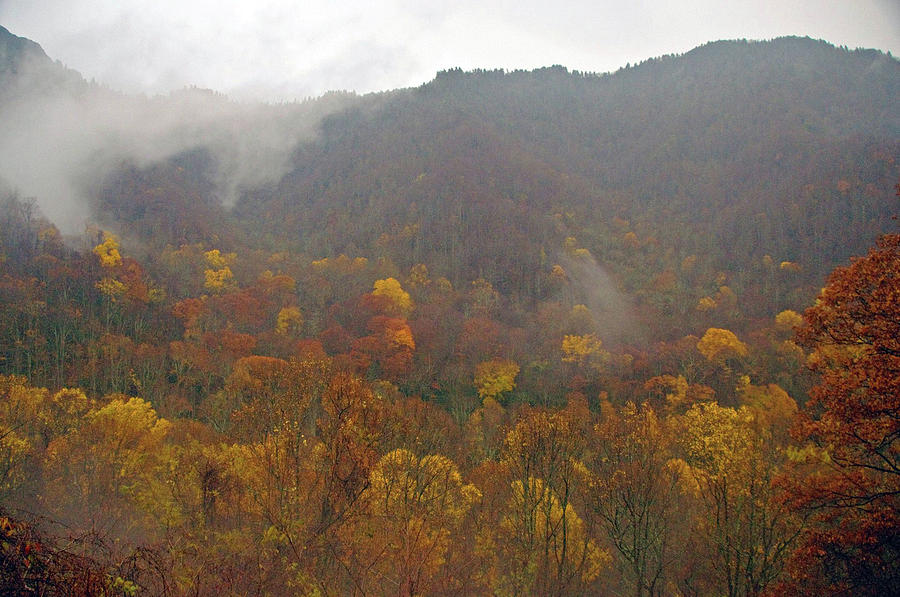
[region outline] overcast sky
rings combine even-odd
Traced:
[[[525,69],[558,64],[582,71],[604,72],[660,55],[684,52],[711,40],[740,38],[765,39],[786,35],[804,35],[846,46],[874,48],[900,55],[900,0],[696,0],[684,2],[649,0],[448,0],[353,0],[0,0],[0,23],[14,33],[40,43],[49,55],[86,76],[122,91],[158,94],[191,85],[211,88],[239,99],[290,100],[317,96],[329,90],[375,91],[418,85],[432,79],[437,71],[451,67]]]

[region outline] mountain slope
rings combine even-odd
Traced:
[[[325,119],[320,139],[296,152],[293,171],[274,189],[246,196],[236,213],[311,253],[382,251],[405,266],[421,259],[457,281],[483,275],[506,290],[533,288],[528,272],[540,271],[540,253],[558,251],[566,236],[584,237],[601,260],[621,264],[622,258],[611,251],[614,215],[628,221],[681,258],[697,252],[712,259],[711,267],[740,273],[765,255],[802,262],[812,281],[850,254],[857,253],[880,231],[890,229],[900,134],[900,63],[872,50],[851,52],[807,39],[786,38],[769,42],[715,42],[679,57],[667,57],[604,76],[582,75],[557,67],[531,72],[444,72],[425,87],[362,100],[363,106]],[[571,212],[570,224],[560,224],[556,215]],[[510,271],[510,263],[519,263],[527,272]]]
[[[571,73],[559,66],[531,71],[445,71],[423,87],[364,96],[334,94],[301,105],[240,107],[219,96],[195,91],[147,101],[81,87],[84,128],[100,129],[98,145],[78,158],[92,167],[64,181],[90,202],[96,218],[152,247],[200,241],[300,251],[312,257],[346,254],[388,258],[403,271],[420,262],[457,285],[483,276],[504,294],[530,300],[546,296],[551,268],[565,255],[568,240],[589,250],[631,295],[641,297],[664,272],[677,272],[684,260],[696,255],[699,271],[711,280],[723,272],[731,286],[752,296],[750,314],[764,315],[788,299],[761,300],[764,258],[794,263],[799,272],[790,301],[809,299],[835,264],[863,251],[878,233],[892,229],[900,152],[900,62],[872,50],[849,51],[806,38],[784,38],[766,42],[713,42],[680,56],[668,56],[605,75]],[[46,83],[33,94],[52,98],[54,88],[73,89],[43,72],[72,73],[49,61],[38,47],[6,34],[7,64],[27,54],[42,66],[32,73],[6,67],[7,77]],[[686,314],[695,300],[679,290],[658,309]]]

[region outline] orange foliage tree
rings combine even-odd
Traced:
[[[380,376],[390,380],[398,380],[409,371],[415,349],[415,341],[407,321],[401,318],[395,318],[378,315],[370,320],[367,327],[371,334],[353,341],[351,355],[358,369],[362,372],[367,371],[373,364],[377,366]]]

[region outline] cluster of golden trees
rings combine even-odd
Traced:
[[[225,389],[234,408],[222,431],[189,419],[165,420],[143,399],[114,394],[94,401],[75,388],[51,393],[15,377],[0,377],[2,491],[7,507],[27,498],[50,519],[64,525],[70,537],[90,536],[105,547],[101,559],[92,544],[78,546],[109,570],[109,579],[123,578],[150,593],[449,594],[581,594],[613,587],[636,594],[695,593],[757,594],[777,578],[803,521],[775,499],[771,481],[786,461],[784,429],[794,403],[776,388],[743,387],[744,406],[733,408],[712,403],[603,406],[593,414],[582,395],[573,394],[564,410],[504,409],[490,395],[461,428],[435,407],[339,369],[328,359],[286,360],[248,356],[236,364]],[[153,555],[154,568],[134,555],[138,549]]]

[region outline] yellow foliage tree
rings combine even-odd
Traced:
[[[696,307],[696,310],[702,312],[707,312],[716,309],[717,305],[716,301],[712,297],[707,296],[700,299]]]
[[[587,334],[583,335],[565,335],[561,343],[562,361],[568,363],[573,363],[585,373],[593,375],[602,372],[615,361],[610,352],[603,349],[601,340],[595,334]]]
[[[109,277],[104,277],[94,285],[104,296],[108,297],[110,301],[115,302],[127,292],[127,286],[120,281]]]
[[[211,269],[206,269],[204,273],[205,277],[204,287],[210,290],[216,291],[220,291],[231,285],[233,282],[233,274],[231,270],[228,266],[225,266],[220,269],[215,270]]]
[[[375,465],[370,474],[370,484],[364,495],[372,516],[370,525],[361,525],[363,548],[372,560],[371,565],[379,578],[379,583],[386,587],[398,587],[401,595],[427,594],[434,589],[435,578],[443,565],[452,535],[457,530],[473,503],[479,499],[481,494],[474,486],[463,482],[455,464],[443,455],[427,455],[420,459],[406,449],[396,449],[382,457]]]
[[[784,440],[787,441],[787,431],[799,407],[786,391],[776,384],[769,384],[765,386],[758,386],[747,383],[738,388],[741,402],[753,411],[756,424],[761,431],[768,433],[779,432]]]
[[[223,268],[233,263],[236,258],[236,254],[234,253],[223,254],[217,249],[213,249],[204,253],[204,256],[209,265],[215,268]]]
[[[595,359],[603,355],[602,346],[602,341],[593,334],[585,335],[565,335],[561,343],[562,357],[563,362],[567,362],[581,364],[586,364]]]
[[[28,477],[29,469],[41,455],[47,443],[71,430],[92,405],[81,390],[62,389],[51,397],[47,389],[28,385],[25,377],[0,375],[0,501],[16,494]]]
[[[572,483],[577,473],[585,471],[580,461],[585,448],[585,438],[576,430],[571,413],[567,411],[550,412],[544,411],[533,411],[528,413],[507,433],[503,443],[502,461],[515,477],[523,481],[532,475],[538,477],[555,489]]]
[[[501,536],[505,535],[517,549],[512,550],[505,565],[509,567],[508,573],[499,579],[499,591],[513,594],[564,594],[567,588],[591,584],[612,561],[607,551],[599,548],[587,532],[583,521],[569,503],[562,504],[556,493],[539,478],[530,477],[525,480],[513,480],[511,486],[511,496],[499,529]]]
[[[611,405],[594,429],[595,435],[592,484],[593,510],[598,516],[599,522],[618,554],[623,575],[630,585],[629,595],[658,595],[678,553],[679,531],[682,527],[677,523],[685,517],[680,500],[680,477],[669,463],[674,438],[666,421],[661,421],[648,403],[638,406],[630,401],[617,411]],[[671,378],[682,401],[688,385],[684,377]]]
[[[102,267],[109,268],[115,267],[121,265],[122,259],[119,250],[119,246],[118,239],[113,235],[109,233],[104,233],[104,241],[93,248],[93,253],[98,256]]]
[[[469,458],[474,462],[481,462],[487,459],[495,458],[502,434],[501,427],[505,420],[506,413],[501,405],[495,400],[491,398],[485,398],[481,408],[475,409],[468,418],[465,427],[469,449]]]
[[[559,264],[555,264],[551,269],[550,278],[559,283],[562,283],[568,281],[568,275],[563,267]]]
[[[803,323],[803,319],[801,315],[792,310],[784,310],[777,314],[775,318],[776,328],[782,332],[791,332]]]
[[[677,440],[685,458],[679,472],[691,479],[683,485],[695,487],[700,512],[696,522],[695,539],[707,555],[698,565],[706,570],[699,574],[711,584],[700,589],[702,593],[737,595],[760,594],[781,572],[788,549],[797,536],[800,524],[777,498],[772,482],[784,459],[783,451],[770,434],[760,432],[755,409],[745,406],[735,409],[709,402],[696,404],[675,423]],[[786,397],[773,389],[776,402]]]
[[[426,265],[421,263],[412,266],[407,280],[409,287],[414,288],[424,288],[430,284],[429,273]]]
[[[115,527],[107,529],[115,538],[132,540],[149,532],[155,527],[151,520],[151,513],[157,510],[159,484],[155,482],[158,476],[163,442],[171,425],[167,420],[159,418],[150,404],[142,399],[118,395],[101,407],[93,409],[81,418],[70,432],[51,441],[47,448],[44,464],[45,491],[43,497],[44,505],[55,516],[78,529],[102,521],[116,521]]]
[[[291,333],[295,333],[299,332],[303,324],[303,317],[298,307],[285,307],[280,310],[277,316],[275,330],[277,334],[284,335]]]
[[[752,426],[754,419],[752,411],[745,407],[738,409],[720,406],[714,402],[696,404],[683,416],[685,425],[679,434],[680,441],[687,454],[686,462],[713,478],[735,477],[746,473],[746,467],[754,455],[757,443]]]
[[[473,312],[487,315],[494,311],[499,303],[500,297],[499,293],[495,290],[490,282],[482,278],[479,278],[471,282],[471,287],[467,298]]]
[[[579,431],[578,408],[556,412],[529,411],[505,436],[500,457],[503,473],[510,483],[502,515],[481,539],[489,557],[494,559],[495,592],[501,594],[574,594],[594,581],[609,561],[609,555],[596,545],[576,511],[577,500],[582,499],[590,480],[590,474],[583,462],[586,446],[584,433]]]
[[[697,344],[697,348],[709,361],[716,362],[723,362],[726,358],[740,357],[744,357],[748,355],[747,345],[740,341],[734,333],[726,329],[716,328],[709,328]]]
[[[368,259],[364,257],[357,257],[352,259],[345,254],[341,254],[337,257],[333,258],[327,258],[312,261],[311,264],[314,268],[322,272],[328,272],[332,274],[343,275],[361,271],[368,266]]]
[[[390,325],[386,325],[384,331],[384,337],[391,349],[395,350],[411,352],[415,350],[415,343],[411,330],[407,324],[401,320],[397,320],[397,323]]]
[[[33,450],[31,442],[25,437],[18,433],[16,429],[0,421],[0,501],[19,487],[25,478],[25,465],[29,456]]]
[[[626,246],[631,249],[635,249],[639,248],[640,244],[636,234],[630,231],[624,235],[623,239]]]
[[[476,368],[474,380],[479,396],[483,399],[489,398],[494,399],[504,392],[512,391],[516,386],[515,380],[521,367],[513,361],[505,359],[492,359],[492,360],[480,363]]]
[[[377,280],[374,282],[372,294],[377,297],[381,297],[386,300],[388,313],[405,317],[413,310],[413,303],[410,296],[401,286],[399,282],[394,278],[390,277],[385,279]]]

